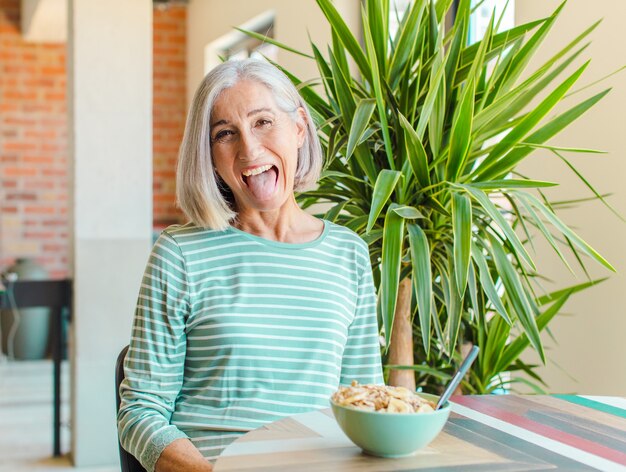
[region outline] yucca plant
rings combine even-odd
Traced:
[[[486,393],[522,380],[540,389],[541,379],[519,356],[530,346],[546,361],[540,334],[572,294],[598,282],[594,280],[551,293],[543,287],[541,273],[531,255],[533,238],[544,237],[565,265],[571,269],[567,254],[585,271],[585,257],[613,270],[611,265],[554,214],[558,204],[547,199],[544,189],[557,184],[530,178],[517,171],[520,164],[539,149],[565,161],[598,198],[602,198],[570,164],[567,153],[596,151],[558,147],[547,142],[605,96],[608,89],[584,98],[570,93],[589,63],[574,66],[586,47],[585,39],[598,23],[592,25],[532,73],[524,70],[554,24],[564,4],[549,17],[497,33],[498,18],[493,17],[482,40],[472,45],[466,44],[471,11],[470,0],[460,0],[452,25],[445,26],[453,0],[415,0],[401,19],[397,34],[389,34],[389,0],[365,0],[362,9],[362,41],[353,35],[330,0],[316,0],[331,27],[332,43],[326,50],[313,44],[310,56],[266,38],[262,39],[316,61],[320,79],[304,82],[286,70],[311,107],[326,154],[325,168],[318,188],[298,196],[304,208],[319,203],[330,204],[323,217],[353,229],[367,241],[379,289],[379,314],[385,341],[382,357],[389,364],[395,345],[411,346],[394,333],[402,318],[410,320],[408,337],[415,337],[409,362],[400,367],[416,377],[418,385],[437,390],[457,366],[464,343],[479,344],[480,355],[463,387],[466,392]],[[552,117],[549,113],[562,101],[568,109]],[[522,370],[529,376],[515,375]]]

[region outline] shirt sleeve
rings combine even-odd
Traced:
[[[340,380],[340,385],[350,385],[354,379],[361,384],[383,384],[380,348],[376,310],[376,297],[369,257],[365,248],[364,267],[358,280],[357,301],[354,319],[348,329],[347,341],[343,356]]]
[[[163,232],[155,244],[145,270],[136,307],[129,350],[124,363],[125,378],[120,387],[121,403],[117,418],[119,436],[122,446],[137,458],[147,471],[153,471],[157,460],[164,448],[176,439],[188,437],[170,422],[176,399],[182,386],[186,348],[185,322],[189,311],[189,293],[184,260],[179,247],[170,234]]]

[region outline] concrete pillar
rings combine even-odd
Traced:
[[[114,397],[114,362],[121,347],[128,343],[134,306],[151,243],[152,63],[152,2],[148,0],[109,0],[105,2],[89,0],[70,0],[68,16],[68,84],[72,188],[71,192],[73,277],[75,286],[72,330],[70,334],[72,380],[71,395],[72,458],[76,466],[112,465],[118,461]]]

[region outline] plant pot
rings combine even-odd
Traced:
[[[50,326],[50,310],[46,308],[33,307],[20,309],[4,309],[0,314],[0,327],[2,335],[2,352],[8,355],[11,359],[22,360],[32,360],[43,359],[47,355]],[[5,271],[17,274],[17,280],[42,280],[47,279],[48,273],[31,259],[21,258],[12,266]],[[8,283],[6,296],[10,297],[11,284]]]

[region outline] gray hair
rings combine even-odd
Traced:
[[[254,59],[248,59],[237,61],[227,61],[216,67],[205,76],[194,96],[187,118],[183,139],[179,153],[177,173],[177,200],[180,207],[191,221],[198,226],[220,230],[225,229],[238,216],[233,207],[232,195],[218,177],[213,164],[210,143],[210,118],[215,101],[224,90],[232,87],[242,80],[251,80],[265,85],[272,93],[278,107],[296,120],[298,108],[302,107],[306,115],[306,130],[304,142],[298,153],[298,160],[294,178],[294,191],[304,191],[313,188],[317,181],[321,172],[323,157],[321,147],[309,109],[295,87],[287,76],[277,68],[264,60]]]

